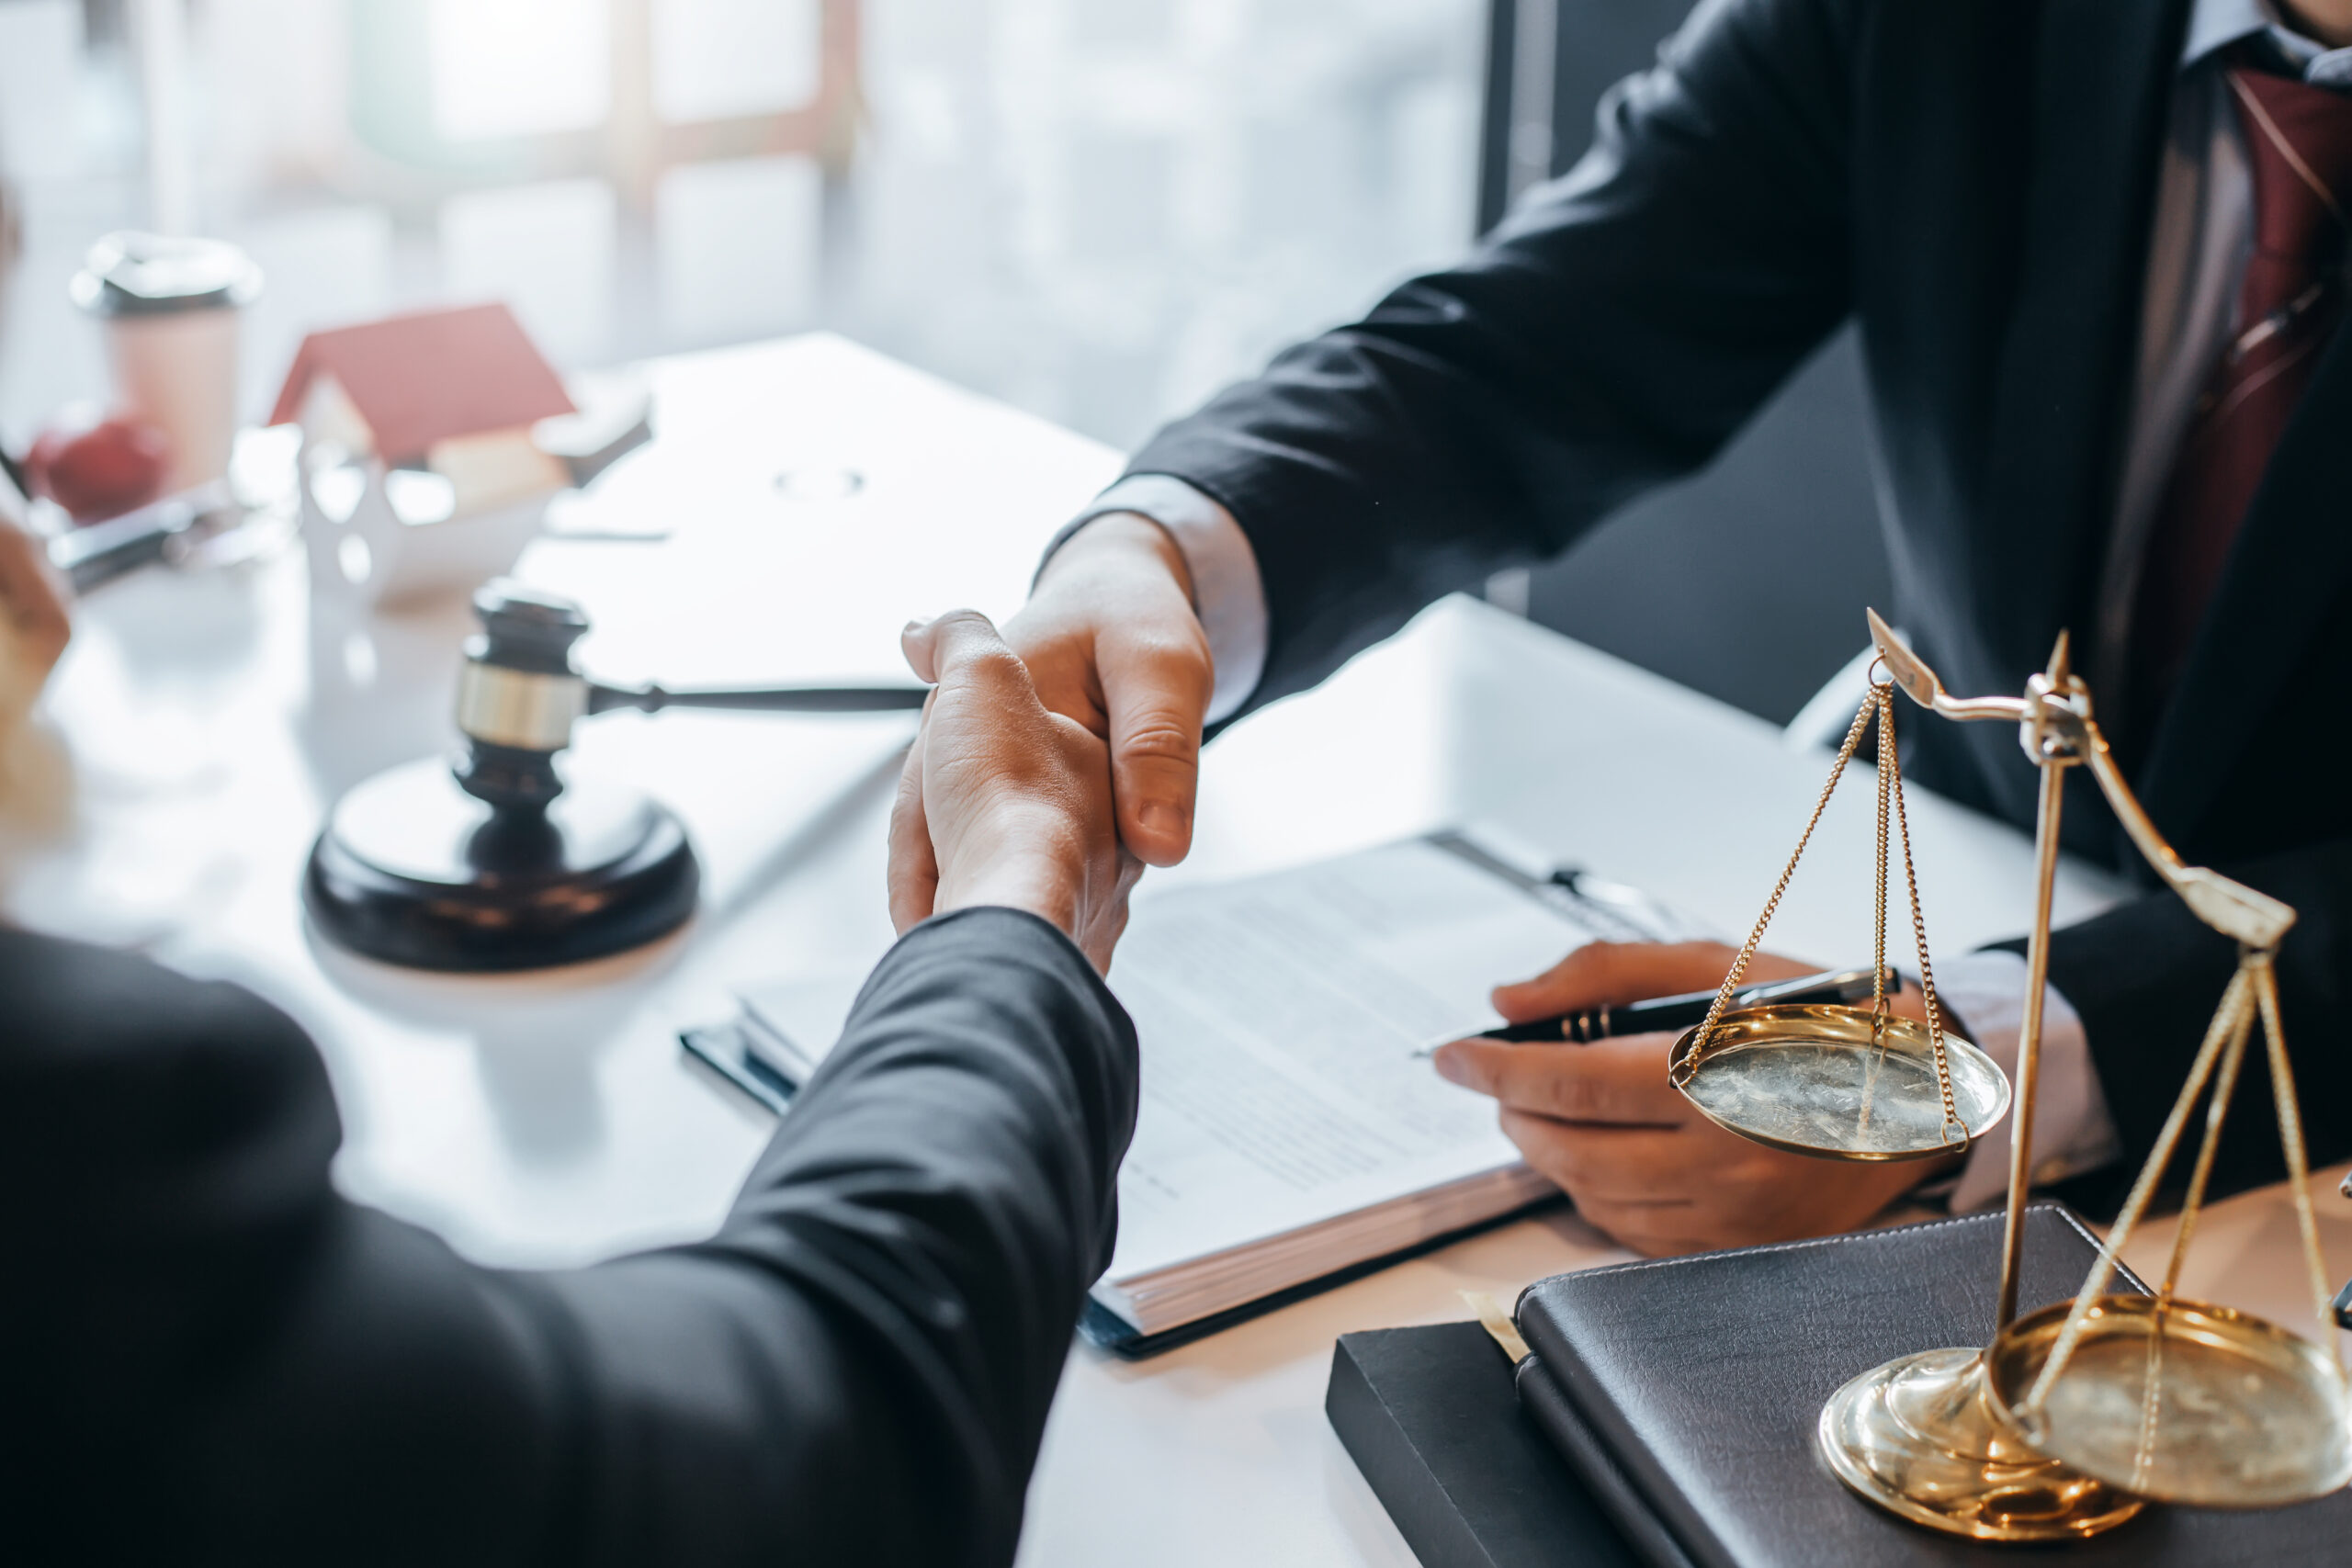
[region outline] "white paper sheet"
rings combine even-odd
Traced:
[[[1440,1079],[1420,1047],[1494,1023],[1486,995],[1496,983],[1532,975],[1591,937],[1565,913],[1421,839],[1267,876],[1179,892],[1139,908],[1114,961],[1111,986],[1136,1019],[1143,1054],[1143,1110],[1121,1182],[1122,1231],[1110,1279],[1114,1285],[1245,1243],[1516,1163],[1516,1150],[1497,1130],[1492,1101]]]

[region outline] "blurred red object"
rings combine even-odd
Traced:
[[[160,498],[171,455],[164,436],[152,425],[122,416],[92,418],[85,415],[51,426],[36,439],[24,461],[28,478],[37,491],[60,504],[78,525],[93,524],[115,517]]]

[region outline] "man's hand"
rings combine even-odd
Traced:
[[[891,824],[891,913],[900,931],[938,912],[976,905],[1005,905],[1035,912],[1069,933],[1102,970],[1126,919],[1126,897],[1142,867],[1119,843],[1112,817],[1110,757],[1103,741],[1075,720],[1046,711],[1024,667],[984,615],[960,610],[907,628],[901,641],[914,673],[935,685],[921,732],[903,774]]]
[[[1050,558],[1027,604],[1006,625],[1004,638],[1027,666],[1046,707],[1080,723],[1109,743],[1116,818],[1122,843],[1147,864],[1169,866],[1190,851],[1203,724],[1215,682],[1211,654],[1193,605],[1190,578],[1182,552],[1163,528],[1135,513],[1114,513],[1090,522]]]
[[[1828,1234],[1854,1228],[1962,1156],[1889,1163],[1838,1162],[1779,1152],[1716,1127],[1668,1082],[1667,1059],[1677,1034],[1657,1033],[1611,1038],[1585,1045],[1459,1041],[1439,1050],[1436,1068],[1448,1079],[1498,1100],[1500,1125],[1532,1168],[1562,1186],[1584,1219],[1623,1245],[1648,1255],[1669,1255]],[[1495,1008],[1512,1021],[1718,987],[1736,953],[1722,944],[1595,944],[1579,949],[1540,977],[1495,991]],[[1817,965],[1759,953],[1747,967],[1748,984],[1815,973]],[[1895,1012],[1924,1020],[1924,1001],[1915,988],[1892,1000]]]
[[[1107,746],[1112,803],[1120,843],[1144,864],[1172,865],[1190,850],[1202,726],[1215,681],[1211,655],[1191,598],[1190,581],[1182,552],[1162,528],[1136,513],[1112,513],[1090,522],[1052,556],[1025,607],[1004,627],[1003,639],[1026,667],[1036,697],[1047,711],[1074,722]],[[902,783],[888,874],[893,913],[929,911],[933,879],[922,817],[927,797],[922,776],[928,745],[919,739]]]

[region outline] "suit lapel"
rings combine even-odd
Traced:
[[[1989,632],[2003,689],[2014,689],[2042,665],[2061,627],[2086,635],[2101,551],[2109,530],[2141,313],[2159,155],[2188,12],[2188,0],[2048,0],[2036,36],[2025,215],[2015,304],[1999,351],[1976,575],[1980,622]]]
[[[2352,562],[2352,497],[2345,490],[2344,456],[2352,440],[2352,332],[2339,326],[2266,471],[2171,701],[2156,730],[2144,775],[2143,803],[2168,835],[2191,833],[2270,711],[2269,695],[2279,688],[2303,646],[2340,594]]]

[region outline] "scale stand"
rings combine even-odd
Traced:
[[[2087,1538],[2128,1520],[2154,1500],[2220,1507],[2273,1506],[2324,1495],[2352,1480],[2352,1393],[2335,1339],[2298,1110],[2279,1021],[2272,958],[2296,917],[2291,908],[2207,869],[2184,865],[2137,802],[2092,717],[2088,688],[2068,670],[2065,637],[2022,698],[1956,699],[1873,613],[1868,617],[1880,660],[1906,695],[1945,718],[2014,722],[2041,774],[2034,917],[2029,944],[2003,1257],[1992,1345],[1922,1350],[1867,1371],[1837,1391],[1820,1413],[1815,1441],[1825,1462],[1859,1495],[1900,1517],[1945,1533],[1993,1542],[2052,1542]],[[2076,1299],[2019,1317],[2018,1296],[2065,769],[2086,764],[2138,849],[2200,921],[2239,943],[2241,961],[2165,1128]],[[1922,1130],[1942,1111],[1944,1147],[1962,1146],[1981,1130],[1956,1092],[1964,1058],[1937,1049],[1932,1100],[1923,1074],[1885,1076],[1902,1047],[1877,1021],[1857,1080],[1852,1021],[1758,1022],[1724,1007],[1797,865],[1793,856],[1707,1021],[1675,1047],[1672,1081],[1721,1124],[1761,1142],[1838,1159],[1906,1157],[1869,1148],[1874,1099],[1894,1098],[1897,1119]],[[2177,1298],[2176,1289],[2255,1021],[2259,1016],[2325,1349],[2252,1315]],[[2169,1267],[2156,1296],[2106,1294],[2118,1255],[2145,1211],[2197,1103],[2213,1090]],[[1877,684],[1858,716],[1813,819],[1815,824],[1874,709],[1880,721],[1879,945],[1883,964],[1889,793],[1903,822],[1887,684]],[[1932,1045],[1941,1043],[1905,830],[1904,843]],[[1849,1059],[1843,1077],[1807,1065],[1834,1048]],[[1786,1136],[1792,1124],[1829,1130],[1808,1144]]]

